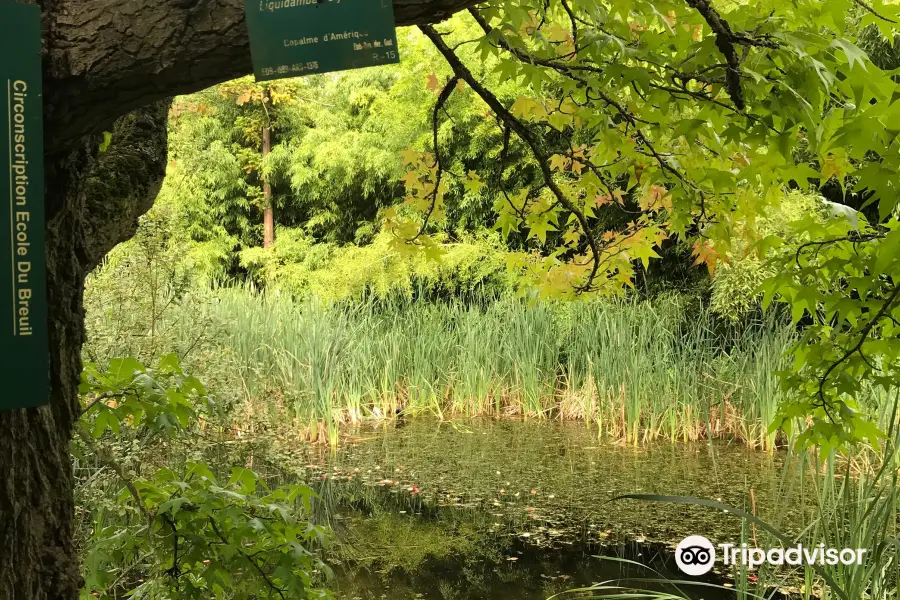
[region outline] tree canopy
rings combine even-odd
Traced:
[[[767,303],[776,298],[789,304],[794,321],[811,320],[796,351],[795,374],[786,380],[795,394],[776,425],[803,414],[811,419],[803,438],[827,447],[879,434],[858,412],[854,397],[868,383],[892,386],[897,376],[900,282],[897,250],[898,98],[895,72],[862,50],[873,35],[892,42],[899,8],[894,4],[870,5],[860,1],[798,2],[607,2],[559,0],[537,7],[525,2],[492,3],[469,10],[468,17],[481,28],[477,38],[436,26],[420,26],[447,62],[451,74],[438,83],[433,115],[434,141],[428,152],[407,152],[406,201],[385,216],[398,248],[437,254],[430,230],[447,217],[445,198],[455,177],[438,133],[445,120],[453,120],[451,97],[470,93],[487,105],[504,140],[520,139],[542,174],[539,183],[496,200],[497,227],[507,236],[518,231],[539,244],[510,255],[509,266],[550,298],[614,293],[632,284],[636,260],[647,265],[666,238],[691,239],[696,262],[713,270],[730,255],[782,253],[777,273],[765,285]],[[860,197],[868,212],[842,211],[822,225],[812,214],[792,225],[799,242],[785,252],[785,236],[761,235],[760,219],[781,205],[790,189],[814,190],[836,184],[847,197]],[[470,69],[459,47],[470,43],[503,79],[522,81],[528,88],[509,105]],[[632,219],[615,229],[598,228],[598,209],[615,204],[632,211]],[[483,179],[476,170],[461,177],[470,189],[477,189]]]

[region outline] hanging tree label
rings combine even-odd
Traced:
[[[351,69],[399,62],[395,25],[391,0],[245,0],[245,10],[255,75],[258,81]]]
[[[0,409],[32,407],[45,403],[49,397],[45,244],[44,228],[41,33],[39,7],[0,0],[0,81],[4,122],[0,127],[0,152],[5,158],[0,166],[0,302],[0,381],[4,390],[0,395]]]

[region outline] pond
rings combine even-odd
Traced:
[[[304,476],[321,497],[316,518],[334,527],[336,538],[331,555],[338,598],[536,600],[570,589],[610,580],[660,577],[685,579],[675,568],[672,549],[688,534],[704,535],[715,543],[740,541],[741,521],[733,516],[703,507],[613,498],[631,493],[691,496],[718,500],[796,529],[804,519],[803,489],[784,473],[784,460],[729,443],[657,443],[635,447],[603,443],[585,424],[510,420],[439,422],[417,420],[355,430],[337,451],[304,449]],[[705,588],[695,592],[682,588],[691,598],[733,598],[731,593]],[[712,573],[706,581],[728,583],[720,574]],[[622,560],[636,561],[660,572],[627,563]]]

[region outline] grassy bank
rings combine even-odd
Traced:
[[[650,301],[555,304],[502,300],[480,303],[370,302],[332,308],[242,289],[226,288],[183,295],[149,320],[127,305],[89,312],[90,331],[89,358],[177,351],[212,388],[254,414],[291,420],[311,438],[336,437],[339,424],[397,414],[432,413],[439,416],[517,415],[529,418],[583,419],[603,435],[631,444],[660,439],[691,441],[708,437],[729,437],[771,451],[776,435],[768,431],[780,395],[776,379],[792,335],[790,330],[770,320],[739,328],[722,326],[706,308],[674,296]]]

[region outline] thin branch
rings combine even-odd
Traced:
[[[868,12],[880,19],[889,23],[895,24],[898,22],[883,15],[878,12],[871,6],[867,3],[862,0],[853,0],[855,4],[856,4]]]
[[[540,58],[529,53],[512,47],[506,39],[501,36],[497,36],[497,45],[521,60],[530,64],[548,67],[569,78],[585,87],[588,99],[601,101],[615,109],[627,124],[637,128],[639,123],[650,125],[655,125],[637,117],[625,109],[625,107],[603,91],[591,86],[588,81],[575,73],[580,71],[603,74],[603,69],[590,65],[571,65],[554,60]],[[643,143],[660,163],[660,168],[674,174],[683,183],[688,183],[685,178],[655,150],[647,137],[639,134]],[[475,19],[486,35],[490,35],[494,30],[475,8],[469,10],[470,15]],[[591,93],[596,94],[595,98],[591,97]]]
[[[177,580],[180,577],[181,573],[178,562],[179,560],[179,538],[176,525],[171,516],[165,513],[162,513],[162,517],[172,530],[173,534],[173,563],[171,568],[166,570],[166,573]]]
[[[545,182],[560,204],[575,215],[588,241],[594,260],[591,272],[585,283],[576,290],[582,292],[589,290],[599,268],[600,256],[600,248],[590,229],[585,216],[581,210],[567,198],[554,180],[548,163],[549,159],[540,147],[534,136],[525,125],[513,116],[492,92],[484,87],[452,51],[433,27],[429,25],[419,25],[420,29],[432,42],[453,69],[455,76],[467,83],[508,127],[528,145],[540,166]]]
[[[800,262],[801,255],[806,248],[815,247],[817,250],[816,255],[818,251],[823,246],[841,242],[849,242],[856,243],[872,241],[883,237],[883,234],[874,233],[862,235],[857,234],[822,240],[809,241],[799,245],[795,253],[795,263],[799,270],[803,268]]]
[[[260,575],[269,587],[279,595],[284,600],[286,600],[283,590],[277,587],[270,578],[254,559],[247,555],[248,554],[242,550],[238,544],[230,544],[248,561]],[[209,521],[214,532],[224,544],[229,544],[229,542],[226,537],[222,534],[213,518],[210,516]]]
[[[860,333],[860,339],[853,347],[848,350],[836,361],[830,365],[820,379],[819,386],[817,394],[824,408],[827,404],[824,393],[824,389],[828,378],[835,369],[857,352],[861,353],[862,346],[867,339],[869,335],[878,323],[891,309],[894,303],[900,295],[900,282],[895,286],[893,291],[883,303],[879,311],[866,325]]]
[[[101,402],[116,398],[121,398],[129,394],[133,394],[134,390],[126,390],[126,391],[115,393],[109,393],[109,392],[99,395],[90,402],[81,412],[80,417],[82,417],[92,409],[96,405]]]
[[[459,80],[458,76],[454,76],[446,83],[439,96],[433,111],[432,121],[433,139],[433,146],[435,155],[436,171],[434,186],[431,196],[429,207],[419,231],[408,243],[412,243],[424,234],[436,205],[444,168],[440,156],[438,136],[439,118],[439,114],[451,95]]]
[[[95,455],[99,458],[110,468],[111,468],[122,481],[134,499],[140,511],[147,518],[148,523],[152,525],[154,518],[146,506],[141,497],[139,491],[132,480],[126,474],[122,467],[105,448],[102,447],[88,434],[80,423],[76,423],[75,428],[75,432]]]

